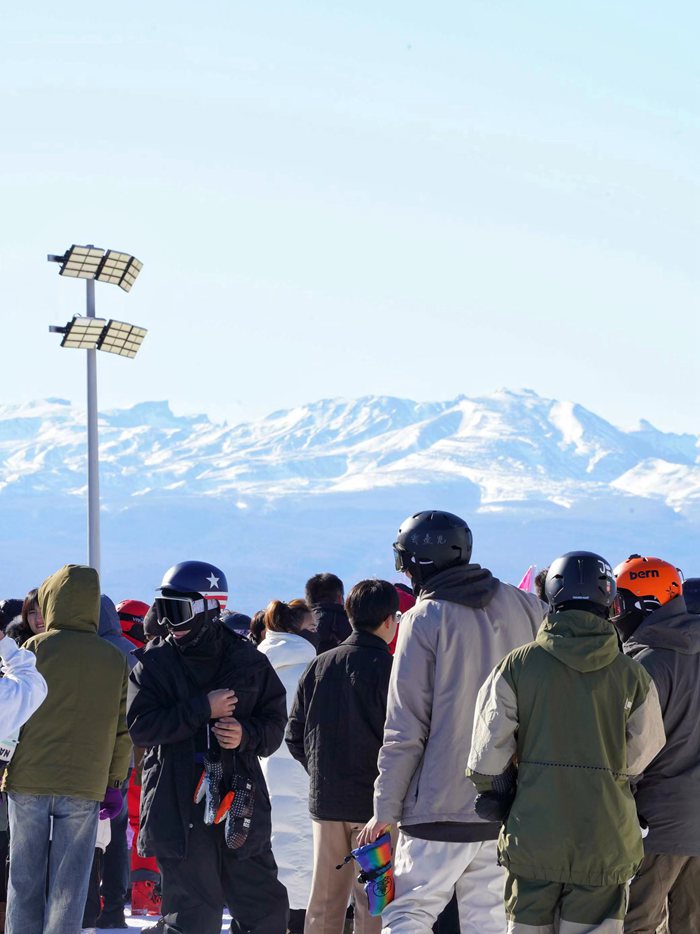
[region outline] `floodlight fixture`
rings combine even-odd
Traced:
[[[68,277],[97,280],[117,285],[125,291],[129,293],[144,264],[130,254],[113,250],[105,250],[89,245],[85,246],[73,245],[62,255],[50,254],[47,260],[61,264],[59,274]]]
[[[126,292],[130,291],[142,267],[142,263],[132,255],[112,250],[108,250],[102,260],[95,277],[100,281],[116,284]]]
[[[133,359],[136,355],[147,333],[146,329],[131,324],[110,319],[104,328],[97,342],[97,349]]]
[[[74,245],[59,259],[61,263],[60,276],[87,279],[94,279],[104,256],[104,250],[90,246],[80,246]]]
[[[106,319],[90,317],[76,316],[68,323],[63,331],[64,335],[60,345],[67,348],[88,350],[96,348],[106,325]]]

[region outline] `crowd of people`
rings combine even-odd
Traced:
[[[594,934],[700,934],[700,627],[698,579],[685,580],[670,560],[634,554],[614,567],[601,555],[577,550],[555,558],[530,590],[506,584],[472,559],[472,532],[463,518],[429,510],[406,518],[393,542],[395,564],[404,581],[360,580],[347,592],[337,575],[322,572],[307,580],[303,598],[273,601],[251,618],[229,607],[225,572],[205,561],[185,561],[166,570],[153,599],[111,602],[92,567],[65,565],[22,599],[0,600],[0,930],[10,934],[67,934],[127,927],[126,913],[152,916],[147,930],[159,934],[219,934],[225,907],[238,934],[420,934]]]

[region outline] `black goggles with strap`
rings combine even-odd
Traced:
[[[194,599],[187,597],[164,596],[155,598],[156,615],[160,623],[171,629],[179,629],[184,627],[193,620],[196,615],[204,611],[206,607],[206,601],[202,599]]]

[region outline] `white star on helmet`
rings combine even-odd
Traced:
[[[217,590],[219,587],[219,578],[215,576],[212,572],[208,578],[207,578],[212,589],[216,588]]]

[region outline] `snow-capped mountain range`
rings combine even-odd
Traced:
[[[319,570],[333,570],[350,581],[371,574],[391,575],[391,543],[398,524],[408,513],[425,508],[444,508],[464,515],[475,529],[475,557],[505,579],[515,580],[529,563],[545,564],[560,551],[578,547],[599,549],[615,563],[632,551],[665,553],[692,575],[700,574],[700,436],[666,433],[643,421],[633,430],[622,430],[577,404],[543,398],[531,391],[501,391],[487,396],[430,403],[374,396],[351,400],[324,400],[237,425],[213,422],[205,416],[175,416],[164,401],[100,413],[101,496],[103,509],[103,584],[112,595],[148,598],[168,565],[192,556],[215,562],[228,574],[233,604],[250,611],[271,598],[300,596],[306,576]],[[5,547],[4,595],[16,595],[62,563],[85,559],[86,438],[84,414],[63,400],[51,399],[24,405],[0,407],[0,489]]]

